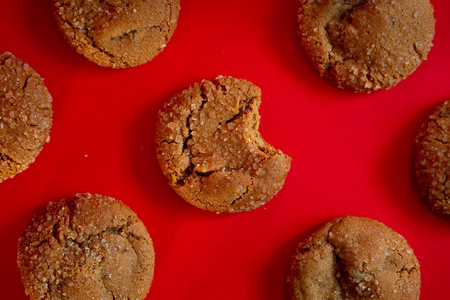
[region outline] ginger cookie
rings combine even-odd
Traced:
[[[162,51],[170,39],[177,25],[180,7],[180,0],[108,0],[104,1],[98,0],[85,1],[79,0],[53,0],[54,14],[58,25],[68,43],[89,60],[101,66],[116,68],[125,68],[137,66],[148,62]]]
[[[450,182],[448,178],[450,174],[450,101],[447,101],[437,106],[434,111],[422,125],[415,141],[414,161],[415,175],[416,181],[420,194],[426,201],[433,211],[445,218],[450,219]]]
[[[299,300],[308,299],[410,299],[419,299],[421,282],[419,264],[412,250],[405,239],[397,233],[380,222],[360,217],[345,217],[335,219],[327,223],[304,242],[299,245],[293,258],[288,283],[291,299]]]
[[[44,144],[49,140],[49,134],[52,124],[52,98],[45,85],[42,78],[26,63],[10,53],[0,53],[0,105],[1,109],[0,116],[0,182],[26,169],[33,162],[42,149]]]
[[[379,0],[326,0],[322,1],[310,0],[300,0],[301,4],[298,15],[299,35],[308,57],[321,76],[329,79],[340,88],[352,90],[358,92],[369,92],[392,87],[412,73],[426,58],[431,47],[435,29],[435,20],[433,16],[433,7],[428,0],[395,0],[391,1]]]
[[[272,198],[282,187],[290,167],[290,157],[275,149],[264,140],[258,130],[260,118],[258,111],[261,100],[261,92],[258,87],[245,80],[228,77],[219,77],[214,81],[204,80],[175,95],[159,113],[159,119],[157,123],[156,144],[157,157],[163,172],[176,192],[188,202],[199,208],[215,212],[240,212],[259,207]]]
[[[143,223],[132,210],[119,201],[105,196],[85,194],[77,194],[72,198],[49,203],[47,207],[34,217],[19,240],[17,261],[26,293],[33,299],[144,299],[148,293],[153,277],[155,256],[151,239]]]

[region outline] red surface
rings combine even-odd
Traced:
[[[318,76],[307,60],[296,33],[297,0],[229,0],[225,1],[183,0],[178,27],[164,52],[147,64],[129,70],[116,70],[99,67],[76,53],[63,39],[52,16],[50,0],[0,0],[0,51],[9,51],[26,61],[43,77],[54,100],[54,122],[50,141],[28,170],[0,184],[1,215],[0,222],[0,273],[1,299],[26,299],[15,260],[18,238],[33,214],[49,202],[81,192],[104,194],[121,200],[137,212],[146,225],[153,239],[156,252],[156,274],[147,299],[288,299],[285,283],[290,256],[298,242],[329,219],[345,215],[365,216],[381,221],[403,235],[413,248],[421,264],[422,278],[421,299],[448,299],[450,268],[450,222],[434,216],[418,196],[412,173],[412,145],[419,126],[434,105],[450,97],[450,1],[433,0],[437,25],[434,45],[427,60],[412,75],[392,89],[365,95],[340,90]],[[266,206],[250,212],[218,215],[196,209],[177,196],[168,185],[157,164],[153,142],[157,112],[172,94],[203,78],[213,79],[220,74],[249,79],[263,90],[260,131],[267,141],[292,157],[292,167],[283,189]]]

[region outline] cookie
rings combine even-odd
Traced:
[[[450,219],[450,182],[448,179],[450,172],[450,101],[447,101],[437,106],[421,127],[415,141],[414,158],[414,165],[416,181],[421,197],[423,197],[434,212],[445,218]]]
[[[370,219],[352,216],[335,219],[327,223],[304,242],[299,245],[293,257],[288,282],[291,299],[389,299],[393,300],[398,299],[419,299],[421,282],[419,264],[412,250],[404,238],[394,231],[381,223]]]
[[[426,58],[431,47],[435,29],[435,20],[433,16],[433,7],[428,0],[396,0],[392,1],[378,0],[326,0],[322,1],[314,0],[300,0],[301,4],[298,15],[299,33],[303,45],[308,57],[321,76],[329,79],[340,88],[361,92],[369,92],[392,87],[412,73]]]
[[[72,198],[49,203],[47,207],[33,218],[19,240],[17,261],[26,293],[32,299],[145,299],[149,290],[154,272],[154,252],[151,239],[143,223],[131,209],[115,199],[99,195],[77,194]]]
[[[180,7],[180,0],[108,0],[104,1],[98,0],[85,1],[79,0],[53,0],[54,15],[58,25],[68,43],[89,60],[101,66],[116,68],[125,68],[137,66],[148,62],[162,51],[170,39],[177,25]]]
[[[175,95],[159,113],[156,136],[156,150],[159,163],[172,188],[188,202],[199,208],[215,212],[239,212],[256,208],[270,200],[282,187],[290,167],[290,158],[264,141],[258,130],[260,118],[258,111],[261,100],[261,92],[258,87],[245,80],[228,77],[219,77],[214,81],[204,80]]]
[[[49,134],[52,124],[52,98],[45,85],[42,78],[26,63],[10,53],[0,53],[0,105],[1,109],[0,114],[0,182],[26,169],[33,162],[42,149],[44,144],[49,141]]]

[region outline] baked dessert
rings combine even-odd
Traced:
[[[0,182],[15,175],[24,170],[34,161],[42,149],[45,143],[49,141],[49,135],[52,124],[52,98],[39,74],[35,71],[26,63],[10,53],[0,53],[0,105],[1,109],[0,114]]]
[[[447,100],[436,107],[421,127],[415,140],[414,163],[415,175],[416,181],[421,197],[423,197],[434,212],[445,218],[450,219],[450,182],[447,177],[450,172],[449,144],[450,142],[450,101]]]
[[[253,84],[245,80],[228,77],[220,77],[213,81],[204,80],[173,96],[160,112],[157,124],[156,141],[157,157],[163,172],[174,190],[188,202],[202,209],[217,212],[240,212],[259,207],[273,197],[282,187],[290,167],[290,157],[275,149],[264,140],[258,130],[260,117],[258,111],[261,100],[261,90]]]
[[[300,6],[298,15],[299,33],[303,45],[308,57],[321,76],[329,79],[334,84],[341,88],[359,92],[369,92],[392,87],[412,73],[426,58],[431,47],[435,29],[435,20],[433,16],[433,8],[429,0],[396,0],[392,1],[378,0],[300,0]]]
[[[89,60],[101,66],[116,68],[125,68],[137,66],[148,62],[161,52],[167,44],[175,30],[179,16],[180,0],[108,0],[104,1],[98,0],[85,1],[79,0],[53,0],[54,13],[58,26],[68,43]]]
[[[419,264],[412,250],[404,238],[397,233],[380,222],[365,218],[349,216],[332,220],[327,223],[304,242],[300,243],[293,257],[288,282],[291,299],[400,299],[419,299],[421,282]]]
[[[105,196],[85,194],[78,194],[71,198],[49,203],[47,207],[34,216],[19,240],[17,261],[26,293],[32,299],[145,299],[153,278],[155,257],[151,239],[143,223],[132,210],[119,201]]]

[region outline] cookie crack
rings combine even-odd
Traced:
[[[339,49],[341,53],[342,51],[340,44],[338,44],[334,43],[330,37],[331,35],[330,31],[331,31],[329,27],[332,20],[330,20],[325,26],[324,28],[326,33],[326,37],[327,41],[331,47],[331,48],[328,52],[328,61],[325,62],[326,68],[327,72],[328,71],[338,63],[342,63],[343,59],[341,55],[337,56],[336,48],[337,49]]]
[[[121,35],[119,36],[112,37],[110,38],[111,40],[118,39],[122,39],[126,36],[131,36],[131,38],[134,42],[136,34],[138,30],[142,30],[140,29],[129,29]]]
[[[349,271],[347,266],[341,257],[339,253],[339,249],[334,245],[330,239],[330,234],[335,226],[341,223],[344,219],[340,219],[328,229],[326,242],[331,246],[333,250],[334,260],[336,262],[337,268],[336,270],[340,276],[336,276],[338,284],[342,294],[350,294],[354,293],[358,296],[360,296],[358,291],[354,284],[348,284],[347,280],[350,281],[350,278],[354,278],[358,280],[364,279],[366,277],[373,274],[373,272],[364,272],[361,278],[355,273]],[[350,286],[353,290],[348,290],[345,286]],[[353,280],[354,282],[358,282],[357,281]]]
[[[417,271],[417,268],[415,267],[408,268],[404,267],[402,267],[398,273],[404,273],[404,272],[408,273],[409,277],[413,271]]]
[[[239,106],[239,112],[226,121],[225,124],[228,124],[239,118],[248,113],[251,112],[251,106],[254,102],[256,98],[257,97],[250,97],[252,98],[247,98],[245,99],[240,101]]]
[[[196,110],[190,110],[188,115],[186,118],[186,126],[188,133],[184,137],[182,134],[183,142],[183,153],[187,154],[189,161],[189,165],[183,170],[181,170],[178,176],[176,184],[179,185],[184,185],[186,177],[192,174],[194,169],[194,165],[192,161],[192,156],[190,153],[188,142],[193,138],[193,131],[191,121],[192,123],[192,117],[194,113],[200,114],[204,106],[208,102],[207,100],[206,91],[204,86],[202,86],[201,91],[200,97],[202,98],[202,101]]]
[[[125,38],[126,36],[130,35],[133,41],[135,40],[135,35],[136,35],[138,31],[143,31],[147,32],[154,28],[159,28],[161,31],[161,26],[159,25],[155,25],[153,26],[147,26],[135,28],[134,29],[132,28],[126,30],[126,31],[119,35],[113,36],[110,37],[110,40],[121,39]]]
[[[26,91],[24,90],[27,88],[28,84],[28,80],[32,77],[31,75],[27,75],[24,81],[24,83],[22,87],[22,90]],[[23,98],[25,95],[22,96],[22,97]]]
[[[253,179],[250,184],[246,185],[246,187],[245,191],[241,193],[238,197],[231,202],[232,207],[233,206],[237,204],[236,203],[244,198],[245,198],[245,197],[249,192],[250,188],[253,184]]]
[[[86,36],[89,40],[90,41],[84,42],[79,40],[78,37],[78,33],[77,35],[78,28],[73,23],[68,20],[66,20],[62,14],[58,13],[60,17],[60,21],[72,30],[74,38],[74,39],[78,44],[91,46],[96,51],[104,54],[110,58],[112,60],[118,59],[116,60],[118,60],[125,65],[128,66],[128,63],[121,58],[122,57],[117,57],[113,54],[104,49],[97,45],[96,41],[95,41],[90,33],[89,29],[84,26],[80,30],[86,33],[85,37]],[[65,7],[69,7],[69,5],[61,5]],[[78,47],[76,47],[76,48],[78,52]]]
[[[185,136],[183,136],[183,148],[184,150],[189,148],[188,145],[189,140],[193,139],[192,138],[192,133],[193,131],[191,127],[191,120],[193,112],[191,110],[190,112],[186,119],[186,124],[185,124],[188,131],[188,134]]]
[[[240,100],[239,105],[239,109],[238,113],[232,116],[232,117],[227,120],[223,122],[219,122],[219,123],[216,130],[213,134],[221,133],[222,131],[222,127],[223,123],[227,124],[231,123],[245,115],[252,112],[251,107],[251,106],[256,98],[257,97],[252,97],[250,98],[245,98],[244,100]],[[253,130],[257,130],[256,126],[257,122],[253,122],[255,123],[251,126]],[[226,92],[226,88],[224,86],[225,90]]]
[[[341,258],[336,251],[336,248],[330,242],[330,244],[333,248],[333,253],[337,268],[334,270],[336,274],[335,278],[337,278],[337,281],[341,294],[347,292],[345,288],[346,284],[345,283],[345,277],[346,273],[348,276],[348,272],[346,270],[346,266],[344,262],[343,262]]]
[[[443,124],[438,123],[440,122],[434,121],[433,124],[434,124],[440,128],[443,132],[447,132],[448,128],[444,127]],[[444,115],[439,115],[438,119],[440,120],[444,119],[444,121],[450,117],[450,115],[446,115],[442,114]]]
[[[242,170],[242,167],[232,168],[227,166],[217,169],[204,172],[199,171],[195,171],[193,172],[201,177],[208,177],[213,174],[219,172],[232,172],[240,170]]]
[[[447,145],[450,143],[448,141],[444,141],[438,138],[434,138],[436,139],[433,139],[433,141],[437,142],[443,145]]]
[[[128,228],[134,224],[131,219],[131,217],[130,215],[127,219],[127,220],[125,223],[118,226],[114,226],[108,227],[102,230],[97,233],[89,235],[87,239],[88,240],[90,240],[92,238],[97,238],[100,236],[101,236],[106,233],[111,233],[119,235],[123,237],[129,236],[127,235],[125,236],[121,233],[125,232],[123,231]]]
[[[91,36],[91,46],[99,52],[104,54],[111,58],[109,59],[116,60],[116,59],[118,60],[126,66],[130,65],[121,57],[115,55],[97,45],[97,44]]]
[[[5,56],[7,55],[3,56],[1,60],[0,61],[0,66],[4,66],[6,62],[6,61],[11,59],[11,56]],[[10,52],[9,55],[11,55]]]
[[[336,35],[333,30],[332,25],[334,23],[338,24],[347,23],[351,23],[352,19],[351,14],[357,10],[361,7],[367,4],[366,1],[359,0],[358,2],[352,5],[350,1],[340,0],[340,5],[344,6],[328,19],[324,26],[325,33],[325,38],[331,49],[328,52],[328,60],[324,62],[324,64],[326,71],[329,71],[337,65],[342,63],[349,59],[357,59],[358,57],[351,56],[347,55],[348,51],[344,51],[340,33]],[[337,38],[333,38],[335,34]]]
[[[424,166],[426,167],[418,167],[414,169],[417,171],[429,170],[428,169],[428,167]]]
[[[122,237],[129,241],[130,237],[138,240],[143,238],[131,232],[124,234],[124,230],[136,223],[131,220],[131,217],[128,217],[127,222],[119,226],[114,226],[108,227],[98,232],[90,234],[83,238],[78,234],[76,238],[65,238],[71,242],[70,247],[76,244],[79,249],[84,251],[86,247],[89,242],[95,239],[101,240],[106,233],[114,234]],[[65,249],[68,249],[67,244],[66,247],[62,247]],[[134,252],[136,250],[133,248]]]
[[[191,156],[190,158],[190,162],[188,167],[183,170],[180,171],[180,173],[177,178],[175,184],[178,185],[182,186],[186,183],[185,180],[188,177],[192,174],[193,174],[194,165],[191,160]]]
[[[20,169],[22,168],[22,164],[14,160],[13,158],[6,154],[2,152],[0,152],[0,160],[6,162],[8,166],[8,170],[11,172],[13,172],[13,165],[17,165],[19,167],[16,169]],[[1,179],[0,181],[1,183]]]
[[[195,171],[195,175],[196,174],[201,177],[208,177],[213,174],[217,172],[223,171],[220,169],[217,170],[213,170],[205,172]]]

